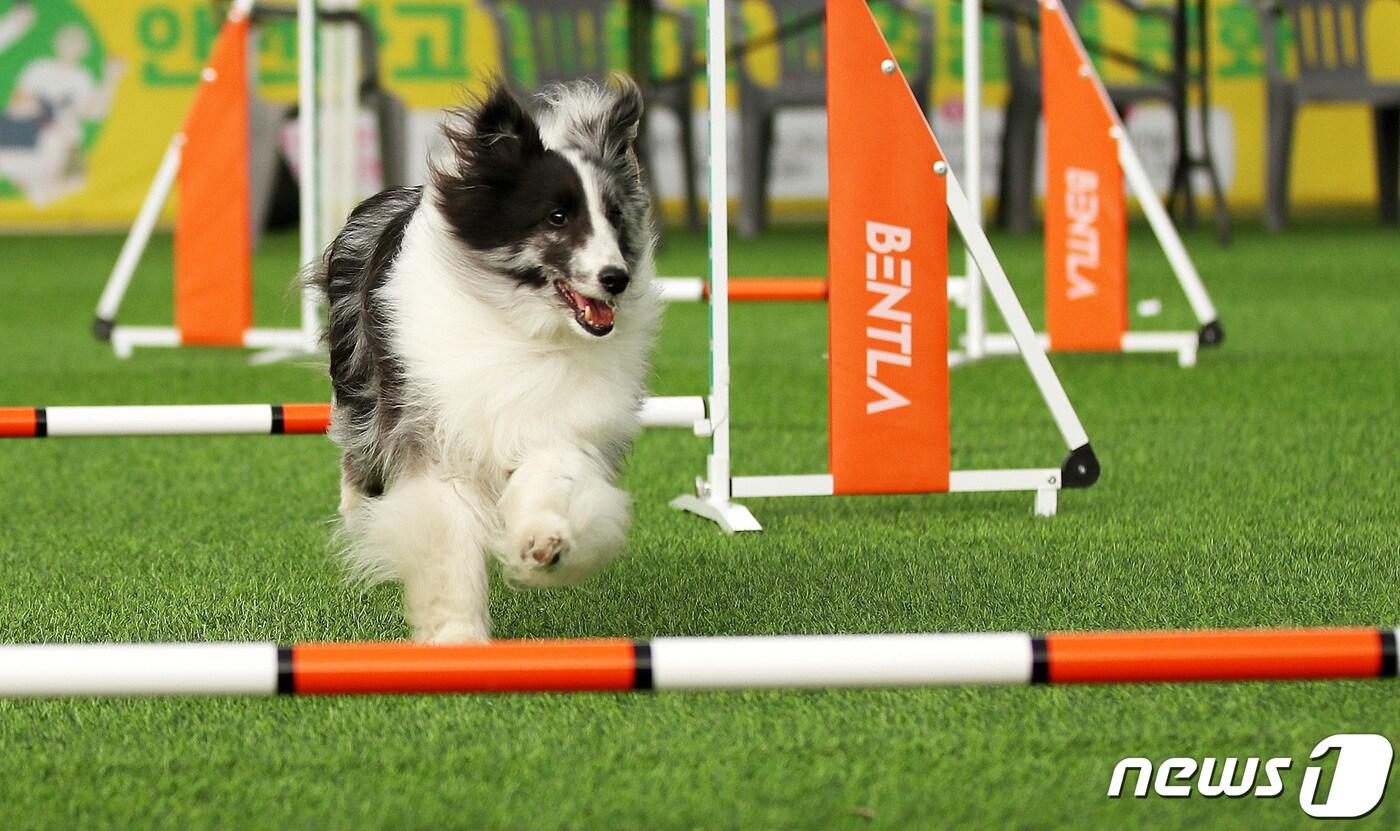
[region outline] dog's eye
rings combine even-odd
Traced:
[[[567,223],[568,219],[567,213],[561,209],[556,209],[548,215],[547,220],[553,227],[562,227]]]
[[[614,205],[608,207],[607,214],[607,220],[615,227],[620,227],[622,220],[622,211],[618,206]]]

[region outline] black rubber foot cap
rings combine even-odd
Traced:
[[[1198,336],[1199,346],[1208,347],[1220,345],[1224,339],[1224,333],[1223,328],[1217,319],[1206,324],[1200,328]]]
[[[1091,486],[1098,480],[1101,471],[1099,462],[1090,444],[1086,444],[1072,450],[1062,465],[1061,471],[1062,487],[1069,488],[1082,488]]]
[[[109,342],[115,325],[113,321],[100,318],[95,318],[92,325],[92,330],[94,337],[101,341]]]

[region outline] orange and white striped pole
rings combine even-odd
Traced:
[[[321,434],[328,429],[332,407],[329,403],[278,404],[162,405],[26,407],[0,407],[0,438],[40,438],[116,436]],[[706,418],[705,400],[698,396],[651,397],[643,403],[641,416],[644,427],[689,429]]]
[[[0,697],[227,695],[293,695],[592,692],[785,688],[880,688],[978,685],[1215,682],[1396,678],[1397,672],[1396,630],[1370,628],[1056,633],[1040,636],[1021,633],[900,634],[577,640],[573,641],[500,641],[480,645],[438,646],[397,643],[316,643],[282,646],[271,643],[0,645]]]
[[[728,283],[728,296],[731,301],[748,302],[823,302],[828,299],[828,284],[826,278],[806,276],[787,277],[731,277]],[[711,299],[708,283],[702,277],[669,277],[656,280],[662,300],[668,302],[707,302]]]

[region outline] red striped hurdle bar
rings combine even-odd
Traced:
[[[46,438],[88,436],[231,435],[319,434],[326,432],[329,424],[331,404],[158,405],[116,406],[0,407],[0,438]],[[642,407],[642,422],[645,427],[669,427],[689,429],[706,418],[705,400],[698,396],[650,397]]]
[[[1103,632],[1033,635],[1021,633],[912,634],[665,638],[649,640],[505,641],[477,645],[433,646],[399,643],[333,643],[284,646],[268,643],[19,645],[0,646],[0,697],[216,695],[615,692],[658,690],[731,690],[773,688],[864,688],[1015,684],[1072,684],[1394,678],[1397,674],[1397,631],[1371,628]]]

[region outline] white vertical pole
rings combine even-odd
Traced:
[[[979,229],[982,223],[981,177],[981,152],[982,70],[981,47],[982,0],[963,0],[963,22],[964,177],[966,184],[966,194]],[[982,274],[969,247],[965,257],[966,340],[964,348],[968,360],[983,357],[986,328]]]
[[[710,416],[712,424],[712,444],[707,473],[711,501],[722,504],[730,499],[730,433],[729,402],[730,376],[729,343],[727,141],[727,3],[723,0],[708,0],[707,70],[709,145],[710,324],[711,384]]]
[[[304,268],[314,263],[320,252],[319,228],[316,207],[319,195],[318,178],[317,137],[319,133],[317,82],[317,38],[318,26],[316,0],[298,0],[297,13],[298,47],[298,88],[300,123],[298,139],[301,174],[299,192],[300,214],[300,262]],[[319,324],[316,302],[308,287],[303,284],[301,308],[301,329],[309,348],[315,343]]]

